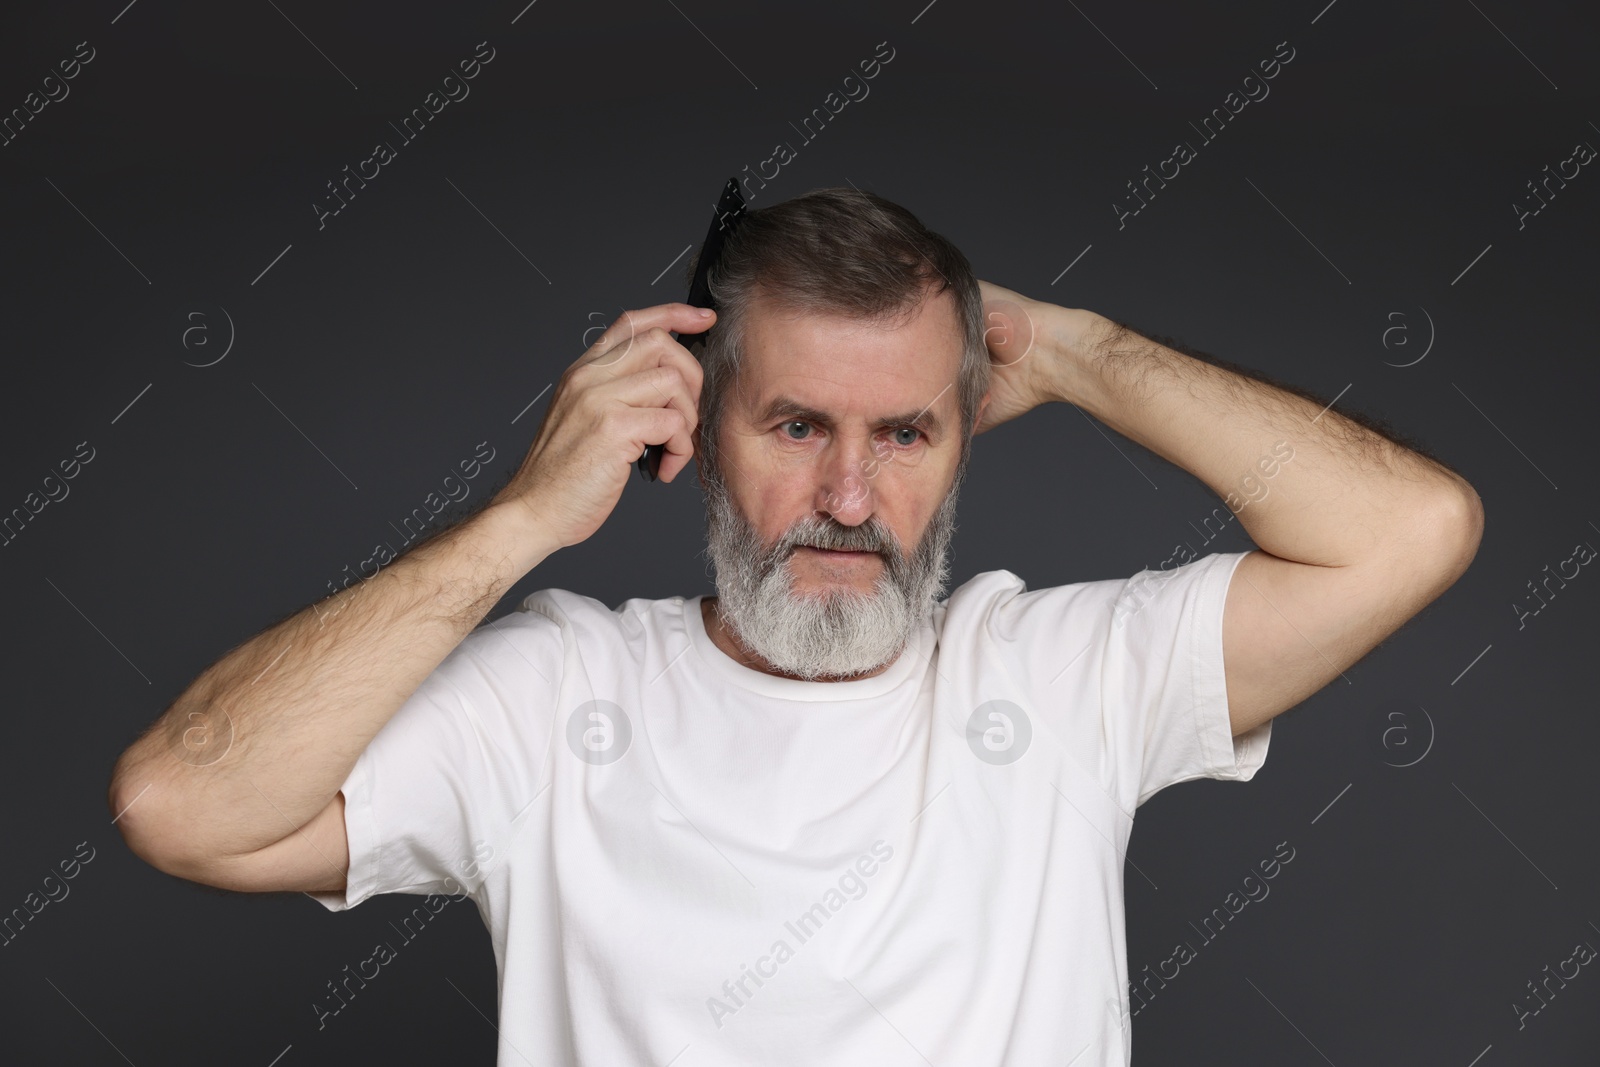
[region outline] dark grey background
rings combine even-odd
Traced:
[[[470,906],[452,905],[321,1032],[310,1004],[418,898],[386,896],[338,916],[299,895],[232,895],[166,877],[130,855],[111,820],[105,789],[114,758],[210,661],[325,592],[483,440],[498,452],[471,500],[499,486],[531,442],[557,376],[619,311],[683,297],[679,252],[701,238],[721,181],[789,140],[799,154],[751,205],[847,182],[899,201],[962,246],[982,276],[1040,299],[1099,311],[1382,417],[1462,471],[1485,499],[1488,525],[1477,562],[1452,590],[1352,671],[1276,723],[1270,756],[1253,783],[1186,783],[1140,810],[1128,877],[1128,961],[1135,977],[1187,939],[1199,954],[1134,1020],[1136,1064],[1571,1064],[1596,1062],[1600,980],[1586,970],[1520,1030],[1512,1005],[1581,941],[1600,945],[1591,675],[1600,581],[1585,571],[1519,631],[1512,604],[1582,541],[1600,545],[1593,436],[1595,247],[1600,179],[1589,166],[1520,230],[1513,205],[1580,140],[1599,146],[1593,8],[1556,3],[1130,5],[993,3],[753,5],[706,1],[312,5],[296,0],[228,5],[115,0],[98,5],[9,5],[0,16],[0,111],[10,112],[82,40],[98,54],[0,155],[6,355],[0,513],[8,513],[84,440],[96,457],[0,554],[8,653],[0,913],[10,912],[82,841],[96,857],[0,954],[6,1060],[79,1064],[492,1062],[495,972],[487,934]],[[1134,574],[1186,542],[1207,552],[1248,547],[1238,529],[1205,546],[1191,529],[1220,502],[1199,481],[1057,404],[979,437],[961,511],[954,582],[1003,566],[1035,587]],[[633,483],[598,535],[549,559],[510,594],[563,586],[606,601],[709,592],[699,492],[688,476],[672,485]],[[320,232],[311,204],[482,40],[497,52],[470,87]],[[1271,889],[1208,945],[1193,930],[1282,841],[1296,850]],[[809,145],[792,128],[883,40],[896,57]],[[1284,40],[1297,54],[1212,144],[1191,129]],[[1120,231],[1111,204],[1183,139],[1199,156]],[[194,322],[209,323],[209,349],[181,343]]]

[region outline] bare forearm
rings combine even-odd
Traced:
[[[1064,311],[1052,336],[1057,399],[1073,403],[1132,440],[1193,473],[1224,499],[1258,546],[1278,557],[1321,566],[1346,566],[1396,550],[1432,518],[1466,515],[1477,508],[1477,497],[1468,483],[1441,465],[1309,399],[1180,353],[1088,311]]]
[[[117,763],[111,799],[126,838],[140,850],[195,862],[245,853],[274,843],[305,824],[333,799],[362,750],[422,682],[515,582],[552,552],[517,509],[491,506],[363,581],[301,611],[228,653],[202,673]]]

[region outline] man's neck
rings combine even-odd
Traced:
[[[775,668],[759,655],[745,648],[737,639],[733,632],[725,627],[716,606],[717,597],[712,596],[701,599],[701,613],[705,631],[716,647],[743,666],[769,675],[797,680],[835,681],[844,680],[858,680],[877,676],[894,664],[893,660],[869,672],[851,676],[847,679],[802,679],[797,675]]]

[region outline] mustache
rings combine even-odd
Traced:
[[[777,552],[784,559],[801,547],[847,551],[866,551],[897,557],[899,549],[880,529],[864,526],[848,527],[837,524],[819,524],[804,526],[791,531],[778,543]]]

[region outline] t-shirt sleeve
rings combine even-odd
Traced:
[[[1270,742],[1271,720],[1234,738],[1229,717],[1223,655],[1223,613],[1232,573],[1247,552],[1214,553],[1170,570],[1143,570],[1120,585],[1111,604],[1099,674],[1103,721],[1111,760],[1130,780],[1137,771],[1137,806],[1170,785],[1202,777],[1247,782],[1264,763]]]
[[[432,671],[362,751],[343,784],[349,866],[345,890],[307,893],[331,911],[344,911],[379,893],[448,894],[472,893],[480,885],[493,855],[502,851],[514,818],[535,798],[543,778],[563,662],[564,628],[548,615],[526,608],[477,627]]]

